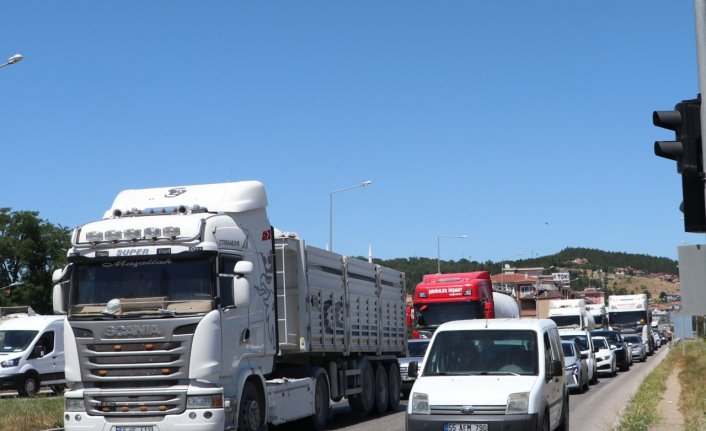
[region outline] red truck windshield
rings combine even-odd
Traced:
[[[455,320],[473,319],[484,318],[484,309],[479,301],[466,301],[464,302],[444,302],[415,305],[418,326],[423,328],[428,327],[437,327],[444,323]]]

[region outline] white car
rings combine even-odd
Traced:
[[[617,362],[615,352],[611,347],[609,342],[605,337],[599,336],[594,336],[592,339],[594,346],[599,350],[595,353],[596,359],[597,370],[599,374],[606,374],[612,377],[617,374]]]

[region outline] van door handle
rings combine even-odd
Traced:
[[[57,356],[52,356],[52,359],[56,359],[59,357]]]

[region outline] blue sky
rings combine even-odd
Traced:
[[[0,60],[21,52],[24,61],[0,70],[2,134],[1,206],[36,211],[49,222],[72,227],[101,217],[119,190],[257,179],[268,189],[270,222],[280,229],[297,232],[310,244],[324,248],[328,240],[329,192],[372,179],[372,186],[334,194],[334,250],[348,255],[367,255],[369,243],[376,258],[437,257],[438,235],[468,235],[467,239],[441,238],[441,259],[497,260],[523,252],[523,257],[552,254],[570,245],[675,258],[678,244],[703,242],[703,236],[684,233],[680,211],[681,185],[674,162],[653,155],[653,142],[674,136],[651,125],[652,110],[666,110],[698,93],[693,8],[692,0],[592,1],[540,0],[456,1],[214,1],[172,1],[72,2],[26,1],[0,3]]]

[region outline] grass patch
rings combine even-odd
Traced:
[[[675,355],[681,366],[681,371],[679,375],[679,379],[681,387],[681,395],[679,404],[683,417],[685,431],[701,431],[706,429],[706,342],[700,340],[696,341],[688,342],[685,347],[686,355],[682,357],[681,348],[673,349],[679,353]]]
[[[675,364],[676,356],[674,352],[681,349],[673,349],[668,355],[645,379],[639,388],[636,394],[631,398],[622,418],[618,431],[647,431],[649,427],[655,425],[660,421],[661,417],[656,406],[657,402],[654,400],[660,400],[666,388],[665,383]]]
[[[63,421],[64,397],[58,397],[38,396],[30,398],[3,398],[0,402],[0,431],[36,431],[63,427]]]

